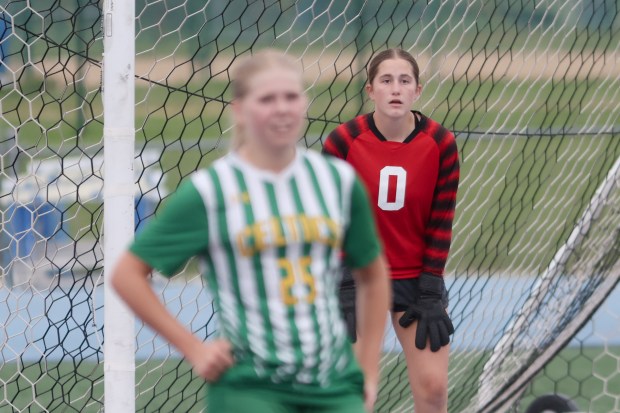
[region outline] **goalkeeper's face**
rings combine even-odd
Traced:
[[[306,119],[307,100],[304,92],[301,74],[288,68],[271,67],[255,74],[249,79],[245,79],[248,87],[247,94],[235,102],[235,120],[244,130],[245,139],[254,141],[255,144],[276,149],[288,146],[294,146],[299,138]]]
[[[366,88],[368,94],[375,106],[375,111],[384,116],[394,119],[402,118],[409,115],[413,103],[419,98],[422,88],[416,81],[411,63],[406,60],[398,58],[384,60],[380,63],[376,75],[370,84]]]

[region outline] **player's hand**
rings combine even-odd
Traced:
[[[442,303],[442,297],[444,286],[442,278],[431,274],[423,273],[420,277],[419,283],[420,295],[415,304],[411,305],[399,320],[399,324],[403,327],[407,327],[417,320],[418,322],[416,332],[415,344],[418,349],[423,350],[429,340],[431,351],[435,352],[450,342],[450,335],[454,333],[454,327]]]
[[[234,362],[230,344],[227,340],[218,339],[212,341],[202,342],[193,349],[186,357],[189,363],[192,365],[194,373],[209,382],[217,381],[221,374],[225,372]]]
[[[372,413],[374,410],[374,406],[377,398],[378,386],[377,380],[370,380],[366,379],[364,385],[364,402],[365,408],[368,413]]]

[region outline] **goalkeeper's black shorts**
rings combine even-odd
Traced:
[[[356,342],[357,337],[356,332],[356,298],[355,283],[350,270],[345,266],[339,290],[339,297],[341,309],[349,337],[352,342]],[[407,310],[411,304],[415,303],[419,297],[418,278],[412,278],[408,279],[401,279],[391,280],[393,301],[391,310],[394,312],[402,312]],[[442,295],[442,303],[446,309],[449,304],[448,292],[444,284],[444,291]]]

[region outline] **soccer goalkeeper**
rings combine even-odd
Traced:
[[[448,300],[443,278],[444,269],[450,246],[459,175],[459,166],[456,142],[453,134],[436,122],[411,108],[422,92],[417,61],[403,49],[390,49],[379,53],[369,63],[366,90],[374,105],[374,112],[359,116],[335,129],[328,137],[323,148],[323,152],[346,160],[353,165],[368,188],[391,272],[393,292],[392,319],[395,331],[405,354],[416,413],[447,413],[448,358],[450,337],[454,330],[447,312]],[[341,300],[351,336],[355,337],[355,305],[353,282],[346,273],[341,290]],[[360,333],[360,343],[365,340],[364,334]]]

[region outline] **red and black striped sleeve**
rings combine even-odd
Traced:
[[[453,220],[454,218],[460,170],[456,140],[452,133],[434,121],[429,127],[429,131],[439,148],[439,171],[432,202],[431,212],[425,233],[425,241],[426,247],[423,259],[423,271],[437,275],[443,275],[451,244]]]
[[[363,122],[363,116],[359,116],[341,125],[340,125],[330,133],[323,144],[322,153],[324,154],[331,155],[346,160],[348,155],[349,149],[353,141],[361,132],[361,122]]]

